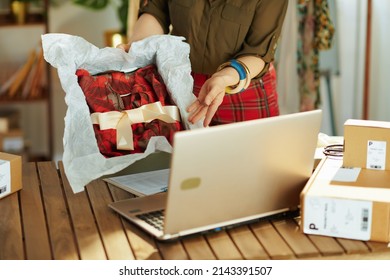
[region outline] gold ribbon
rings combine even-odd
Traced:
[[[145,122],[147,123],[157,119],[161,120],[167,123],[173,123],[180,120],[180,114],[177,106],[162,106],[160,102],[154,102],[156,103],[147,104],[135,109],[120,111],[113,111],[102,113],[98,113],[96,112],[91,114],[92,123],[99,125],[101,130],[110,129],[117,129],[117,149],[122,150],[134,150],[133,135],[131,124],[141,123]]]

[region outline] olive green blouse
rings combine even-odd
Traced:
[[[273,59],[289,0],[149,0],[145,6],[141,7],[140,14],[145,13],[153,15],[163,27],[165,33],[169,33],[169,28],[172,24],[171,34],[185,37],[190,46],[190,59],[193,71],[197,73],[210,74],[214,73],[220,64],[234,58],[247,55],[255,55],[265,60],[266,66],[258,76],[262,76],[267,70],[269,64]]]

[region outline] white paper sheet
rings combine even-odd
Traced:
[[[168,185],[169,173],[169,169],[161,169],[163,170],[158,170],[139,173],[127,175],[118,176],[106,178],[104,180],[112,184],[125,190],[138,196],[143,196],[155,194],[161,192],[167,191]]]

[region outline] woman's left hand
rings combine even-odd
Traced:
[[[195,123],[204,118],[203,124],[205,127],[209,125],[214,115],[218,108],[221,104],[225,95],[226,84],[225,80],[222,76],[218,75],[214,75],[206,81],[203,85],[199,93],[197,100],[192,103],[187,109],[190,114],[188,119],[190,123]]]

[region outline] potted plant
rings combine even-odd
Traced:
[[[127,35],[127,24],[129,4],[129,0],[72,0],[73,3],[93,10],[100,10],[104,9],[110,5],[115,5],[117,11],[117,15],[120,23],[120,29],[117,31],[110,31],[106,32],[106,44],[110,46],[114,46],[119,43],[126,41]]]

